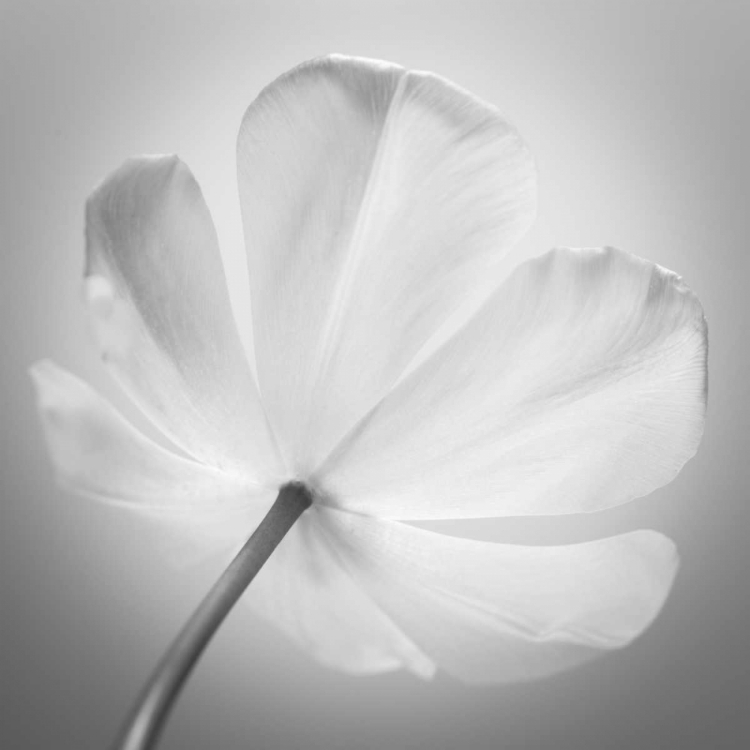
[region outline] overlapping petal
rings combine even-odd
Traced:
[[[614,249],[579,251],[560,249],[520,266],[461,332],[403,381],[341,443],[314,478],[339,506],[381,517],[416,519],[567,513],[599,510],[641,496],[670,481],[696,450],[702,434],[706,399],[706,326],[699,301],[673,272]]]
[[[174,156],[130,159],[92,194],[87,205],[87,229],[86,294],[103,357],[127,392],[166,434],[191,455],[219,467],[241,471],[260,481],[280,476],[282,469],[233,319],[214,227],[200,190],[188,168]]]
[[[318,506],[313,508],[282,543],[248,594],[248,600],[294,637],[296,641],[324,663],[351,671],[377,671],[404,665],[423,677],[431,677],[434,665],[468,682],[507,682],[542,677],[587,661],[600,653],[626,645],[649,625],[663,605],[678,565],[673,543],[657,532],[641,531],[581,544],[553,547],[532,547],[479,542],[441,535],[409,526]]]
[[[340,559],[338,550],[331,544],[321,525],[320,509],[313,505],[288,533],[260,572],[244,599],[257,613],[281,629],[301,648],[325,665],[355,674],[370,674],[405,668],[422,677],[431,677],[436,667],[370,598],[353,575],[349,562]]]
[[[492,263],[527,229],[535,210],[534,165],[517,133],[487,104],[438,77],[381,62],[333,56],[303,64],[267,87],[246,112],[238,140],[238,174],[251,284],[259,383],[269,418],[296,476],[304,478],[363,413],[387,392],[420,347],[474,287]]]
[[[31,368],[46,439],[59,481],[69,490],[176,524],[186,534],[202,537],[203,541],[234,546],[245,541],[269,507],[275,495],[275,489],[257,485],[240,476],[230,474],[182,457],[162,448],[137,430],[87,384],[50,361],[40,361]]]

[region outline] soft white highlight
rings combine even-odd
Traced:
[[[84,383],[47,361],[33,367],[42,421],[59,479],[71,490],[145,513],[229,548],[244,543],[282,482],[306,480],[318,499],[288,534],[247,596],[252,604],[320,662],[355,674],[403,668],[428,678],[439,668],[470,682],[524,680],[548,675],[630,642],[652,622],[668,594],[678,564],[673,544],[657,532],[639,531],[583,544],[544,548],[480,543],[420,530],[394,519],[451,518],[592,511],[627,501],[667,483],[695,451],[702,433],[706,395],[706,328],[699,302],[675,274],[618,250],[556,250],[520,267],[454,336],[402,378],[415,356],[528,226],[535,211],[535,170],[524,144],[494,108],[438,77],[374,61],[331,56],[298,67],[265,89],[245,115],[238,143],[239,181],[251,287],[258,381],[252,375],[235,330],[213,223],[195,179],[175,156],[130,159],[96,190],[88,203],[85,296],[103,361],[134,401],[189,459],[160,447],[139,433]]]

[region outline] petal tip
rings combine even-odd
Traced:
[[[52,360],[48,358],[43,358],[38,360],[37,360],[28,366],[28,373],[36,383],[46,373],[56,366]]]
[[[629,623],[606,647],[614,649],[626,647],[648,630],[660,614],[670,594],[680,566],[680,557],[676,543],[663,533],[650,529],[641,529],[621,535],[622,542],[630,544],[632,554],[631,571],[639,571],[634,581],[639,582],[633,587],[632,598],[628,600],[627,610],[630,612]]]
[[[175,153],[170,154],[147,154],[127,157],[119,166],[105,176],[93,189],[87,201],[87,205],[94,205],[113,184],[118,182],[125,178],[129,178],[138,172],[146,169],[167,174],[177,169],[183,168],[187,169],[186,165]]]
[[[64,372],[54,361],[48,358],[44,358],[34,362],[29,366],[27,371],[31,379],[35,389],[38,408],[42,409],[46,401],[46,397],[54,386],[54,381],[60,377]]]

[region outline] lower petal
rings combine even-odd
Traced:
[[[320,510],[318,516],[325,536],[350,575],[419,651],[443,670],[467,682],[510,682],[540,678],[572,667],[607,651],[627,645],[650,625],[663,605],[679,564],[673,543],[654,531],[637,531],[610,538],[575,545],[536,547],[478,542],[433,533],[404,524],[333,510]]]
[[[285,537],[257,576],[244,599],[256,612],[277,626],[302,649],[327,666],[354,674],[374,674],[404,667],[423,677],[432,677],[434,665],[372,600],[347,569],[346,562],[339,559],[336,549],[331,546],[321,523],[321,510],[314,505],[300,519]]]

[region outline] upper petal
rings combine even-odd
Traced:
[[[64,487],[78,494],[108,502],[165,522],[164,527],[203,547],[196,552],[202,555],[209,549],[230,548],[242,543],[248,538],[273,500],[276,490],[260,486],[245,479],[179,456],[160,447],[133,427],[107,402],[83,381],[50,361],[39,361],[31,368],[44,432],[58,479]]]
[[[492,264],[527,229],[535,210],[535,181],[533,164],[517,133],[490,106],[439,77],[376,61],[330,56],[297,67],[266,88],[246,112],[238,140],[238,173],[251,283],[259,384],[268,413],[283,450],[300,476],[314,467],[348,428],[389,389],[427,338],[442,324]]]
[[[220,467],[241,468],[261,480],[280,474],[280,467],[259,396],[234,323],[213,223],[199,187],[188,169],[176,156],[131,158],[93,193],[87,204],[86,294],[103,357],[125,389],[164,432],[192,455]]]
[[[560,249],[520,266],[461,332],[406,379],[351,432],[316,475],[316,482],[341,506],[375,515],[402,518],[435,518],[567,513],[602,509],[641,496],[670,481],[696,450],[703,431],[706,396],[707,329],[700,304],[675,273],[614,249],[577,251]]]

